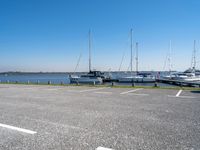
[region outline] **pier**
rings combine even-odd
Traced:
[[[198,82],[183,81],[179,80],[173,80],[169,79],[171,80],[167,79],[157,79],[157,82],[170,84],[174,85],[183,86],[195,87],[196,86],[200,87],[200,81]]]

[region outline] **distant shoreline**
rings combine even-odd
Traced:
[[[23,72],[18,71],[14,72],[12,71],[8,71],[10,72],[0,72],[0,74],[9,74],[7,75],[12,74],[73,74],[74,72]],[[128,73],[131,71],[103,71],[101,72],[108,73],[122,73],[127,72]],[[140,72],[144,72],[142,73],[149,72],[154,72],[152,73],[161,72],[169,72],[167,71],[138,71]],[[75,73],[79,73],[77,74],[82,73],[89,73],[87,71],[82,71],[84,72],[75,72]],[[137,71],[133,71],[134,73]],[[173,71],[171,72],[175,72],[177,71]]]

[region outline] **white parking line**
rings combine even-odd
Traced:
[[[175,96],[171,95],[168,95],[168,97],[182,98],[191,98],[192,99],[196,97],[186,96],[180,96],[180,94],[181,94],[183,90],[179,90],[177,94]]]
[[[50,91],[58,91],[60,89],[45,89],[43,90]]]
[[[23,132],[29,134],[36,134],[37,132],[29,130],[16,127],[4,124],[1,124],[0,122],[0,127],[7,128],[8,129],[15,130],[21,132]]]
[[[177,94],[176,93],[176,97],[179,97],[182,92],[182,90],[179,90]]]
[[[81,91],[77,90],[61,90],[64,92],[73,92],[71,93],[75,92],[79,93]]]
[[[93,93],[100,94],[112,94],[112,92],[95,92]]]
[[[122,95],[134,92],[141,90],[143,89],[141,87],[140,89],[136,89],[128,91],[127,91],[120,93]]]
[[[105,88],[101,88],[89,89],[80,91],[81,93],[84,92],[96,91],[110,88],[111,87],[103,87]]]
[[[168,97],[180,98],[184,98],[193,99],[197,97],[185,96],[178,96],[168,95]]]
[[[142,96],[149,96],[149,94],[140,94],[134,93],[130,93],[131,95]]]
[[[112,149],[103,147],[100,147],[96,148],[96,150],[114,150]]]

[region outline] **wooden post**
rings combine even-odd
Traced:
[[[158,87],[158,83],[156,82],[155,81],[154,87]]]

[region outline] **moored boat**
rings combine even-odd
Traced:
[[[89,72],[87,74],[83,74],[79,76],[77,75],[69,75],[69,79],[71,84],[75,83],[77,84],[81,83],[86,84],[102,84],[104,76],[104,74],[102,72],[94,70],[91,69],[91,31],[89,31]]]

